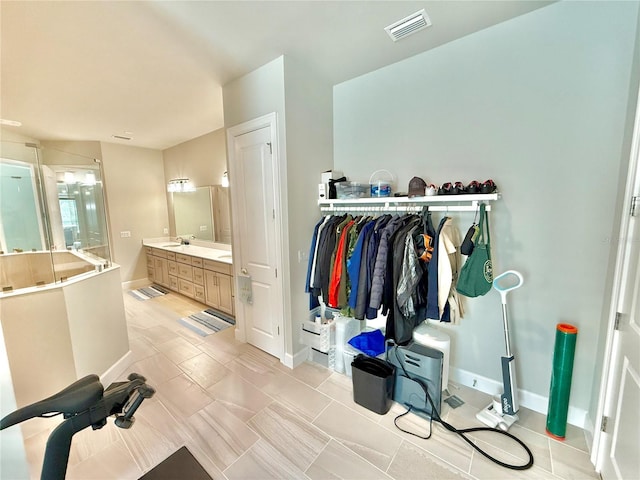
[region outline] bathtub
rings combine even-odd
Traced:
[[[45,255],[50,263],[50,252],[30,252],[22,254],[0,255],[0,261],[4,261],[0,278],[5,289],[0,295],[0,338],[7,353],[0,358],[0,370],[9,371],[17,408],[21,407],[55,393],[81,377],[92,373],[100,376],[105,388],[121,373],[130,356],[119,265],[106,267],[99,262],[95,264],[75,252],[54,252],[57,282],[45,282],[53,276],[42,267]]]

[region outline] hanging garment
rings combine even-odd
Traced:
[[[388,256],[387,271],[387,278],[391,270],[390,280],[388,277],[391,289],[385,285],[385,294],[382,296],[387,296],[389,290],[393,292],[388,300],[383,300],[383,306],[388,307],[388,312],[386,326],[386,338],[393,338],[396,343],[403,345],[411,341],[413,329],[424,320],[425,313],[424,308],[417,309],[414,315],[404,315],[398,307],[395,294],[401,281],[402,266],[405,250],[405,241],[407,235],[411,235],[420,224],[421,220],[418,216],[413,215],[406,219],[406,223],[393,237],[393,243],[390,243],[393,247]]]
[[[357,320],[363,320],[367,311],[370,289],[370,284],[371,280],[368,269],[369,247],[369,243],[376,221],[372,220],[365,225],[361,233],[364,237],[358,274],[358,286],[354,316]]]
[[[343,285],[346,290],[346,273],[343,277],[343,272],[346,272],[345,264],[346,262],[345,257],[347,252],[349,231],[356,221],[350,220],[342,229],[340,233],[339,240],[337,245],[335,259],[329,286],[329,292],[328,305],[333,308],[340,308],[344,307],[346,302],[341,304],[339,300],[341,285]]]
[[[351,309],[355,310],[357,303],[357,295],[359,287],[359,276],[364,240],[366,235],[362,235],[366,224],[360,228],[360,233],[355,244],[353,252],[347,263],[347,271],[350,281],[351,288],[348,299],[348,305]]]
[[[393,312],[393,307],[395,303],[394,267],[394,260],[393,255],[396,238],[402,234],[402,230],[406,225],[410,218],[408,215],[400,217],[401,222],[388,238],[387,245],[388,249],[386,257],[386,261],[384,269],[384,277],[382,280],[382,294],[380,306],[383,314],[387,316]]]
[[[323,229],[322,234],[319,240],[318,253],[312,291],[317,296],[322,296],[323,300],[328,299],[328,291],[329,279],[331,268],[331,258],[336,242],[336,227],[344,220],[345,216],[333,216]]]
[[[416,314],[414,303],[414,292],[423,275],[423,266],[420,261],[415,249],[414,236],[418,231],[418,225],[406,234],[404,242],[404,252],[399,281],[396,292],[396,299],[399,309],[404,316],[409,317]]]
[[[458,295],[455,289],[455,285],[457,280],[460,267],[460,256],[458,248],[460,244],[460,235],[451,218],[447,218],[443,224],[438,238],[439,246],[438,281],[438,306],[440,315],[439,319],[444,322],[458,321],[462,313]],[[445,313],[445,305],[449,302],[449,308]],[[456,305],[451,305],[452,300]],[[453,319],[452,313],[456,313]]]
[[[318,228],[318,232],[315,246],[313,252],[313,256],[309,259],[309,263],[311,266],[311,274],[308,279],[309,289],[311,292],[315,286],[314,283],[316,268],[316,264],[318,260],[318,250],[321,243],[321,239],[324,234],[326,234],[326,227],[333,217],[333,215],[327,215],[324,219],[320,224]]]
[[[324,217],[315,225],[313,232],[309,254],[308,263],[307,273],[305,285],[305,293],[311,293],[311,288],[310,284],[314,262],[315,253],[317,250],[317,245],[318,233],[321,226],[328,218]],[[311,310],[316,307],[319,306],[319,302],[317,301],[317,297],[311,294],[310,297],[310,304],[309,309]]]
[[[441,256],[441,245],[439,239],[440,233],[442,228],[449,217],[444,216],[441,220],[434,238],[434,248],[430,262],[428,264],[428,282],[427,305],[427,318],[436,320],[440,320],[442,313],[439,306],[439,263],[442,261]]]
[[[372,282],[369,307],[373,309],[377,310],[381,307],[384,287],[384,282],[386,277],[387,259],[389,238],[399,229],[403,221],[403,216],[393,216],[386,224],[380,233],[380,237],[372,278]]]

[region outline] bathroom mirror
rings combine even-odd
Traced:
[[[195,192],[172,192],[175,228],[175,236],[185,238],[194,237],[198,240],[229,244],[231,243],[231,228],[228,190],[219,185],[197,187]]]

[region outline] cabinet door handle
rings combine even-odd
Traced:
[[[242,268],[241,271],[241,272],[243,275],[247,275],[248,273],[247,269],[246,268]]]

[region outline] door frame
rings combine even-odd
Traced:
[[[236,232],[240,232],[239,220],[233,208],[238,201],[238,196],[234,186],[234,175],[236,171],[235,145],[237,137],[266,127],[270,128],[271,139],[275,217],[275,250],[276,268],[279,274],[275,280],[274,284],[278,290],[283,318],[280,350],[280,361],[284,362],[287,340],[288,330],[286,326],[290,317],[290,307],[285,300],[287,295],[284,288],[287,283],[288,271],[283,265],[285,243],[283,207],[284,203],[283,195],[286,179],[284,175],[283,160],[280,155],[277,112],[273,112],[234,126],[227,129],[227,145],[231,216],[232,224],[232,239],[234,282],[235,291],[238,292],[238,277],[241,273],[241,266],[243,262],[241,247],[241,240]],[[241,301],[236,293],[235,297],[236,325],[235,335],[237,340],[246,342],[245,318],[243,318],[243,310],[240,305]]]
[[[607,453],[609,443],[605,438],[606,432],[602,431],[603,418],[609,415],[614,407],[616,388],[614,384],[616,366],[613,361],[619,354],[619,344],[615,342],[616,332],[615,326],[617,313],[619,309],[625,281],[624,275],[628,252],[628,241],[636,241],[640,239],[628,239],[630,230],[631,216],[630,210],[634,196],[640,195],[640,191],[636,191],[637,186],[640,185],[640,172],[639,168],[640,158],[640,88],[637,101],[628,168],[621,215],[621,220],[618,238],[627,240],[618,242],[611,299],[608,314],[607,330],[605,348],[602,362],[603,366],[596,415],[594,422],[594,432],[591,453],[591,461],[594,465],[597,472],[601,472]]]

